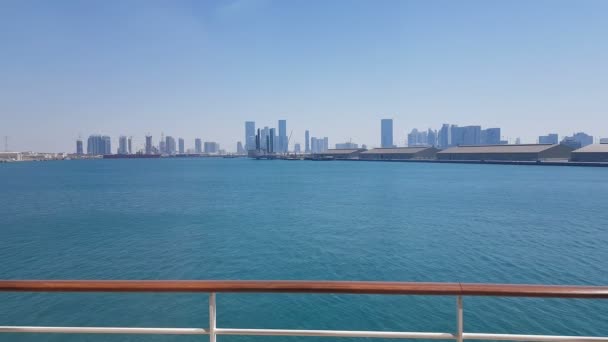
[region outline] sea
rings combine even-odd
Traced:
[[[138,279],[345,280],[585,285],[608,285],[608,168],[331,161],[297,161],[203,158],[164,158],[158,159],[85,160],[10,163],[0,164],[0,279]],[[221,328],[265,328],[456,332],[456,297],[308,294],[222,294],[217,294],[217,325]],[[0,325],[164,327],[208,327],[208,296],[204,294],[14,293],[0,292]],[[463,297],[465,332],[608,336],[608,300]],[[0,334],[0,341],[206,341],[208,336]],[[217,336],[219,341],[361,341],[347,338]]]

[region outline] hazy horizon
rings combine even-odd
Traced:
[[[0,137],[9,136],[9,150],[56,152],[74,152],[76,138],[97,134],[111,135],[114,152],[120,135],[134,136],[134,148],[142,148],[145,134],[152,134],[156,143],[162,133],[186,140],[186,149],[194,146],[194,138],[218,142],[223,150],[234,151],[238,140],[244,142],[244,121],[256,121],[256,127],[277,127],[278,119],[287,119],[287,133],[294,132],[290,143],[304,143],[304,130],[310,130],[311,136],[329,137],[330,145],[351,140],[372,147],[380,145],[380,118],[393,118],[395,143],[401,147],[411,129],[439,129],[443,123],[502,128],[502,136],[513,141],[519,136],[524,143],[535,143],[538,136],[556,132],[562,137],[582,130],[597,139],[608,136],[608,1],[305,1],[238,0],[234,1],[174,1],[84,2],[0,1]]]

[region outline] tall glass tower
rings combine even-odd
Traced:
[[[256,149],[256,143],[255,122],[253,121],[246,121],[245,124],[245,148],[247,151]]]
[[[391,119],[382,119],[381,122],[381,147],[384,148],[389,148],[394,147],[393,142],[393,120]]]
[[[286,120],[279,120],[278,123],[278,146],[277,152],[283,153],[287,152],[288,148],[288,139],[287,135]]]

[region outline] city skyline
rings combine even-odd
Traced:
[[[456,124],[444,124],[438,129],[419,130],[415,128],[407,134],[407,139],[402,143],[394,143],[393,138],[394,128],[392,119],[380,119],[380,146],[371,144],[370,148],[388,148],[425,146],[443,149],[457,146],[531,144],[564,144],[574,148],[578,148],[597,143],[605,143],[605,139],[591,136],[582,131],[563,136],[553,133],[538,136],[535,142],[524,142],[519,137],[514,140],[505,140],[500,127],[483,128],[478,125],[460,126]],[[205,141],[203,146],[202,138],[195,138],[193,148],[186,148],[185,139],[179,136],[177,146],[174,136],[165,136],[163,132],[156,146],[151,135],[146,135],[146,141],[143,148],[132,148],[133,136],[127,137],[122,135],[118,138],[119,144],[115,154],[133,154],[137,153],[170,155],[181,154],[198,154],[235,153],[244,155],[249,151],[265,152],[282,154],[295,151],[300,151],[301,143],[292,141],[293,129],[287,137],[287,120],[278,119],[278,128],[266,126],[256,128],[256,121],[246,121],[244,127],[244,140],[252,143],[246,144],[239,140],[235,144],[235,150],[227,149],[220,149],[219,144],[213,141]],[[304,141],[305,153],[323,153],[335,145],[335,149],[347,149],[358,148],[358,144],[351,140],[329,144],[329,137],[311,137],[309,130],[305,130]],[[110,136],[90,135],[87,144],[87,154],[114,154],[111,148],[111,140]],[[76,141],[76,154],[83,154],[83,140],[79,137]],[[362,144],[363,149],[368,148],[367,144]]]
[[[436,129],[445,123],[501,128],[507,140],[531,143],[549,132],[564,136],[583,131],[599,139],[608,136],[608,102],[603,99],[608,91],[607,1],[530,1],[438,3],[423,1],[358,2],[354,4],[318,2],[249,1],[90,3],[4,2],[0,14],[0,36],[4,42],[0,84],[0,136],[7,136],[10,151],[73,152],[75,139],[93,134],[110,135],[113,148],[119,145],[118,136],[132,136],[135,149],[142,149],[146,133],[159,138],[161,133],[191,141],[198,136],[234,151],[237,140],[245,144],[242,123],[252,119],[262,126],[276,127],[276,119],[286,119],[295,142],[303,145],[304,130],[316,137],[329,137],[332,142],[354,141],[371,147],[379,145],[378,120],[394,118],[394,143],[401,146],[412,129]]]

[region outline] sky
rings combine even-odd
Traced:
[[[1,0],[0,5],[0,137],[8,136],[10,151],[75,152],[75,139],[93,134],[111,135],[115,150],[119,134],[133,136],[135,147],[143,147],[144,135],[152,134],[156,143],[161,134],[186,138],[186,148],[193,147],[195,137],[217,142],[228,151],[235,151],[237,141],[244,141],[244,120],[255,120],[257,127],[276,127],[278,119],[286,119],[292,143],[304,143],[304,130],[309,129],[312,136],[329,137],[330,144],[351,141],[371,147],[380,145],[380,118],[394,118],[395,144],[404,145],[407,133],[413,129],[439,128],[444,123],[501,127],[504,139],[535,143],[538,136],[553,132],[561,136],[584,130],[598,139],[608,135],[608,0],[500,0],[482,1],[296,0],[156,1],[152,0],[102,1],[53,1]]]

